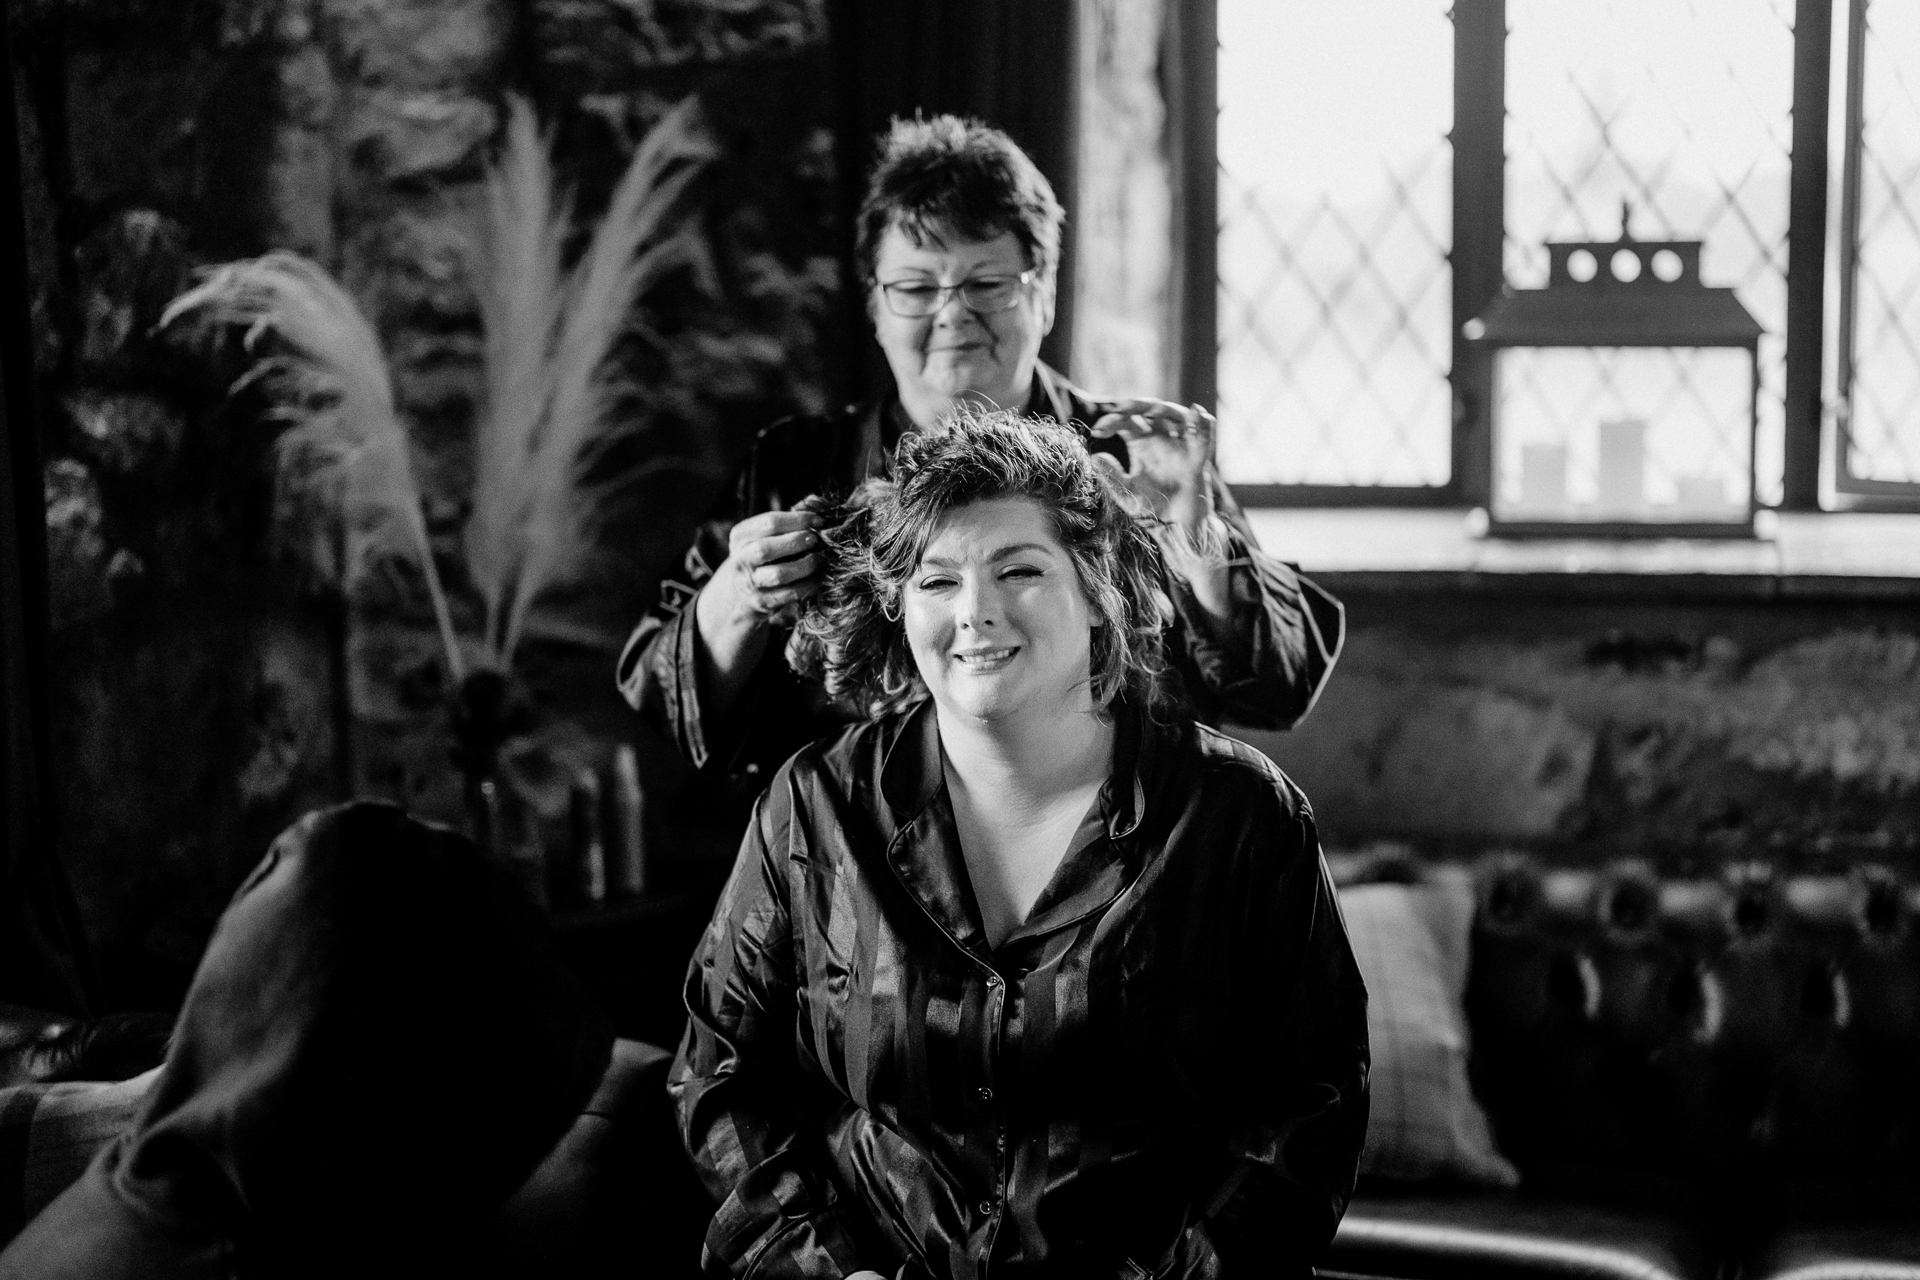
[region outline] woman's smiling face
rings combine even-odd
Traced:
[[[1068,550],[1059,542],[1046,508],[1029,498],[1005,498],[976,502],[952,512],[935,529],[922,558],[903,586],[902,607],[907,637],[922,680],[943,712],[991,722],[1024,711],[1058,712],[1091,709],[1090,638],[1095,619]]]

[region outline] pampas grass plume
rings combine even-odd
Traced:
[[[163,328],[189,312],[203,311],[216,322],[244,326],[244,344],[251,353],[271,338],[274,347],[241,381],[264,381],[277,400],[275,416],[290,424],[275,442],[282,474],[290,484],[319,491],[342,519],[348,550],[344,581],[396,557],[415,560],[425,578],[446,659],[456,681],[463,678],[464,664],[427,532],[408,438],[396,412],[386,359],[376,332],[351,296],[317,265],[295,253],[280,251],[214,268],[193,288],[171,301],[160,319]]]
[[[631,483],[648,475],[689,467],[683,460],[657,459],[607,480],[596,479],[601,462],[634,425],[618,421],[623,382],[610,356],[629,327],[634,303],[662,274],[678,265],[698,262],[700,242],[691,227],[668,231],[668,222],[693,178],[718,154],[691,96],[674,107],[649,130],[612,193],[609,203],[564,287],[564,301],[544,313],[557,317],[555,328],[543,334],[527,328],[515,340],[547,353],[544,415],[534,428],[512,427],[512,442],[484,456],[513,474],[500,476],[500,488],[519,486],[513,512],[520,558],[496,593],[505,604],[505,617],[489,623],[489,639],[508,660],[525,632],[530,611],[543,593],[577,574],[617,498]],[[530,180],[539,166],[514,152],[533,143],[531,129],[509,127],[508,152],[493,181],[500,185]],[[490,225],[489,242],[513,244],[536,234],[531,226]],[[489,211],[527,210],[531,199],[489,202]],[[532,116],[523,104],[514,104],[509,119]]]
[[[693,228],[669,224],[690,182],[717,153],[692,97],[675,106],[645,135],[572,271],[563,264],[573,206],[557,185],[548,141],[525,100],[509,96],[504,145],[485,177],[484,230],[471,261],[485,337],[484,399],[475,423],[475,487],[463,543],[469,574],[483,605],[484,666],[507,673],[541,596],[578,576],[618,497],[638,478],[691,467],[686,461],[661,457],[604,477],[609,450],[641,424],[619,418],[625,386],[613,357],[639,299],[668,269],[688,264],[702,280],[703,244]],[[374,328],[350,295],[319,266],[291,252],[277,252],[216,267],[165,310],[162,326],[197,310],[219,323],[243,326],[248,352],[273,344],[241,382],[264,381],[277,400],[276,416],[291,424],[277,442],[283,477],[322,490],[349,530],[347,580],[383,558],[410,557],[422,567],[452,679],[464,683],[466,668],[429,541],[408,438],[396,411],[386,357]]]

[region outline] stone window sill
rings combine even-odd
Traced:
[[[1359,508],[1355,509],[1257,508],[1246,513],[1262,546],[1331,588],[1582,595],[1671,595],[1793,599],[1920,600],[1920,514],[1854,513],[1781,514],[1767,539],[1507,539],[1470,533],[1466,510],[1452,509]]]

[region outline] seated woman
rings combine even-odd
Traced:
[[[1304,796],[1264,757],[1199,725],[1170,697],[1163,641],[1170,613],[1157,546],[1070,430],[994,412],[901,440],[892,482],[871,481],[835,537],[830,579],[799,624],[798,657],[871,718],[792,757],[760,800],[729,883],[688,973],[689,1024],[670,1081],[687,1144],[719,1207],[706,1235],[705,1269],[754,1276],[978,1276],[1305,1275],[1347,1204],[1365,1129],[1368,1061],[1364,996]]]

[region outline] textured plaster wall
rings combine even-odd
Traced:
[[[1909,605],[1762,602],[1701,605],[1676,599],[1625,601],[1609,605],[1496,596],[1375,596],[1360,590],[1348,594],[1352,632],[1334,680],[1306,723],[1290,735],[1248,734],[1305,788],[1330,838],[1345,845],[1392,837],[1463,847],[1517,845],[1598,857],[1780,850],[1806,853],[1920,849],[1920,629]]]

